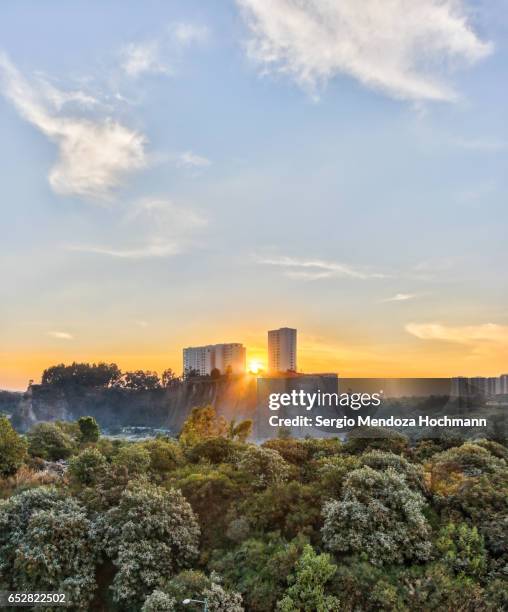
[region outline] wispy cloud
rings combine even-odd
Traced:
[[[145,73],[152,73],[169,74],[170,70],[168,65],[162,61],[161,54],[160,45],[158,41],[151,41],[143,43],[132,43],[126,46],[122,52],[122,67],[128,76],[135,78]]]
[[[180,246],[175,242],[168,242],[164,243],[153,243],[143,244],[137,247],[120,249],[89,245],[68,245],[67,250],[108,256],[113,258],[126,259],[140,259],[166,257],[174,255],[180,252]]]
[[[421,324],[415,323],[408,323],[405,327],[406,331],[420,339],[425,340],[437,340],[463,344],[475,344],[479,342],[484,342],[505,344],[508,343],[508,326],[488,323],[478,325],[462,326],[450,326],[434,322]]]
[[[94,254],[120,259],[138,260],[145,259],[170,257],[182,252],[192,243],[192,237],[195,231],[207,224],[206,219],[190,209],[177,206],[170,200],[162,198],[144,198],[132,204],[125,214],[122,220],[122,227],[127,230],[130,235],[135,228],[136,240],[128,243],[107,245],[75,244],[66,245],[65,248],[70,251]]]
[[[276,257],[266,257],[254,256],[255,261],[260,264],[279,267],[284,269],[287,276],[298,279],[307,280],[316,280],[335,277],[345,277],[358,279],[362,280],[387,278],[385,274],[370,271],[342,263],[317,259],[300,259],[286,256]]]
[[[146,166],[147,162],[145,151],[146,140],[142,134],[125,126],[111,118],[100,120],[62,114],[58,111],[69,100],[89,100],[84,92],[74,92],[67,94],[52,87],[38,87],[36,83],[25,79],[5,54],[0,54],[0,86],[3,93],[13,104],[23,118],[32,124],[58,146],[58,159],[51,169],[49,175],[49,183],[55,192],[62,195],[72,195],[90,198],[104,198],[109,196],[112,190],[120,185],[128,174]]]
[[[446,77],[447,69],[460,63],[472,64],[488,56],[492,51],[492,45],[479,39],[468,19],[469,15],[464,0],[390,0],[382,3],[377,0],[342,0],[335,2],[316,0],[237,0],[252,35],[247,46],[248,54],[267,71],[275,71],[290,75],[300,85],[313,91],[321,84],[339,74],[352,76],[366,86],[382,91],[395,98],[414,100],[434,100],[451,101],[457,97]]]
[[[49,330],[48,335],[56,339],[61,340],[65,340],[67,341],[72,340],[75,338],[70,333],[59,331],[50,331]]]
[[[121,67],[129,77],[136,78],[146,74],[155,74],[172,75],[175,71],[175,66],[182,51],[192,45],[202,44],[207,40],[209,32],[207,27],[203,25],[183,22],[169,24],[162,35],[144,41],[128,43],[121,51]]]
[[[178,166],[186,168],[203,168],[207,167],[211,165],[211,161],[207,158],[196,154],[191,151],[187,151],[182,153],[178,157]]]
[[[196,43],[202,44],[202,43],[206,42],[209,37],[209,30],[206,26],[199,24],[184,22],[179,22],[174,24],[170,24],[169,29],[170,35],[180,44],[184,46]]]
[[[411,300],[416,298],[417,296],[416,294],[402,293],[398,293],[393,296],[382,300],[380,301],[385,302],[401,302]]]

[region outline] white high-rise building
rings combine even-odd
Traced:
[[[292,371],[297,372],[297,330],[290,328],[282,328],[268,331],[268,371],[274,373]]]
[[[213,369],[218,369],[222,375],[230,370],[232,373],[237,374],[245,372],[246,366],[246,348],[240,343],[226,343],[197,347],[189,347],[183,349],[183,370],[184,374],[194,371],[203,376],[210,375]]]

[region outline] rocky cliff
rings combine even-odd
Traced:
[[[250,375],[225,379],[182,382],[171,388],[146,391],[135,391],[118,388],[94,389],[71,389],[65,390],[43,385],[31,385],[21,398],[13,416],[13,422],[19,431],[26,431],[35,423],[42,421],[65,420],[73,420],[86,415],[94,416],[102,429],[113,430],[122,427],[143,427],[166,428],[175,433],[179,431],[184,421],[194,407],[213,405],[219,413],[229,419],[235,418],[239,420],[254,417],[256,410],[256,379]]]

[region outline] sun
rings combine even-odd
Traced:
[[[248,371],[251,373],[255,374],[259,373],[262,369],[262,366],[260,362],[256,360],[253,360],[249,362]]]

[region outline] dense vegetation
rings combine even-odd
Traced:
[[[408,610],[498,611],[508,609],[508,448],[499,442],[480,440],[465,443],[457,439],[422,440],[411,447],[402,435],[382,432],[370,439],[352,435],[344,444],[334,438],[297,440],[284,436],[259,446],[247,443],[250,422],[228,423],[208,407],[193,410],[178,440],[163,437],[134,443],[102,438],[94,419],[86,416],[75,423],[40,423],[22,439],[4,417],[0,423],[0,590],[66,591],[75,610],[157,611],[199,609],[182,605],[183,598],[207,599],[210,611],[297,612]]]

